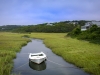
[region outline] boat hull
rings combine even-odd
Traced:
[[[38,53],[30,53],[29,56],[29,60],[32,62],[39,64],[46,60],[46,55],[42,52]]]
[[[41,71],[46,69],[46,63],[44,61],[40,64],[36,64],[36,63],[30,61],[29,63],[29,67],[33,69],[34,70]]]
[[[42,59],[29,59],[30,61],[35,63],[39,64],[46,60],[45,58],[40,58]]]

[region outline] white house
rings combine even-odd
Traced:
[[[95,24],[99,27],[100,27],[100,21],[94,21],[93,20],[92,25]]]
[[[48,23],[46,24],[52,26],[54,24],[50,23]]]
[[[74,24],[74,25],[79,23],[77,22],[69,22],[69,24]]]
[[[83,26],[81,26],[81,31],[84,31],[88,29],[93,25],[96,24],[99,28],[100,26],[100,21],[93,21],[85,23],[85,25]]]

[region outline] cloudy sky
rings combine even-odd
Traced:
[[[100,20],[100,0],[0,0],[0,25],[25,25],[36,24],[43,23],[56,22],[70,20]]]

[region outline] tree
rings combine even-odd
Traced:
[[[92,28],[91,26],[90,31],[91,33],[97,30],[98,26],[97,28],[97,25],[92,25]]]

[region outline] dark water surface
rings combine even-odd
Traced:
[[[23,75],[90,75],[86,73],[82,70],[78,68],[73,65],[66,62],[60,57],[56,55],[48,48],[44,45],[42,40],[36,39],[31,39],[33,40],[26,45],[27,46],[22,47],[21,51],[19,52],[21,53],[17,53],[17,57],[18,58],[14,59],[14,67],[12,71],[12,73],[18,75],[18,74]],[[47,60],[41,64],[40,65],[34,64],[36,63],[29,62],[28,56],[30,55],[27,53],[35,53],[40,52],[42,51],[47,55],[48,59],[49,60]]]

